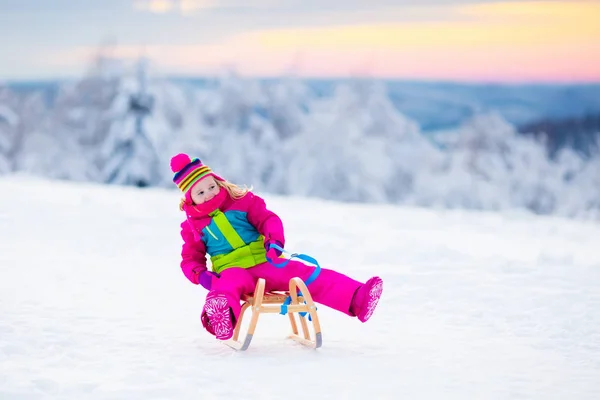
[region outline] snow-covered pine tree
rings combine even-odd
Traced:
[[[112,111],[113,116],[103,146],[104,164],[102,170],[103,180],[107,183],[142,187],[154,186],[160,182],[159,165],[158,155],[152,142],[147,135],[144,126],[144,119],[153,112],[154,97],[147,90],[145,62],[141,59],[138,64],[136,76],[121,75],[121,84],[114,100]]]
[[[19,123],[19,118],[13,108],[14,106],[13,95],[8,89],[0,88],[0,174],[4,174],[13,171],[14,148],[16,147],[17,133],[17,126]]]
[[[48,133],[46,129],[47,111],[42,95],[38,92],[28,92],[17,94],[11,90],[0,90],[0,173],[25,170],[34,173],[44,172],[43,168],[39,168],[40,160],[53,154],[57,154],[53,146],[45,147],[37,143],[38,139],[48,143]],[[34,156],[35,150],[39,150],[40,154]]]

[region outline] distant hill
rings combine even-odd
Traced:
[[[543,119],[519,126],[518,131],[526,135],[530,135],[545,138],[550,154],[554,155],[559,148],[570,147],[587,156],[593,151],[599,151],[598,146],[600,143],[600,112],[585,115],[580,117],[560,118],[547,118]]]

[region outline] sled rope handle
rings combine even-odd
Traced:
[[[268,257],[267,258],[268,262],[278,268],[282,268],[286,266],[293,258],[299,259],[315,265],[316,267],[312,274],[304,282],[307,286],[316,280],[316,279],[320,273],[321,268],[317,260],[305,254],[299,254],[295,253],[291,254],[275,243],[270,243],[269,249],[273,248],[282,252],[282,253],[290,254],[290,257],[280,262],[274,262],[274,260]],[[280,314],[283,315],[287,314],[287,307],[291,302],[291,296],[288,296],[282,305]],[[302,317],[306,316],[307,312],[298,312]],[[312,321],[310,314],[309,315],[309,321]],[[301,295],[301,291],[299,294]]]
[[[274,262],[274,260],[268,257],[267,258],[268,262],[278,268],[282,268],[286,266],[293,258],[296,258],[310,263],[315,265],[316,267],[312,274],[304,282],[307,286],[313,282],[318,276],[320,274],[321,268],[319,264],[316,259],[305,254],[301,254],[293,253],[290,257],[280,262]],[[271,243],[269,249],[274,248],[284,253],[291,254],[285,250],[277,244]]]

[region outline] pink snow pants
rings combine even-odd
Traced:
[[[241,295],[248,293],[253,293],[258,277],[266,280],[265,292],[274,290],[285,291],[289,290],[289,280],[294,277],[298,277],[305,281],[311,275],[315,268],[298,261],[292,260],[282,268],[278,268],[267,262],[258,265],[247,269],[241,268],[230,268],[223,271],[218,279],[213,280],[212,287],[208,294],[207,298],[219,295],[225,296],[235,316],[234,327],[241,310]],[[315,302],[352,316],[349,310],[355,292],[363,283],[335,271],[322,268],[318,277],[307,286]]]

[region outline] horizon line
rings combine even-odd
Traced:
[[[355,75],[351,76],[325,75],[320,76],[293,74],[258,75],[235,73],[232,75],[242,79],[267,80],[280,80],[293,79],[303,81],[373,81],[396,82],[430,84],[454,84],[468,86],[494,85],[503,86],[589,86],[600,85],[600,80],[566,80],[562,79],[550,80],[546,79],[540,80],[494,79],[490,80],[438,78],[406,77]],[[36,83],[40,84],[57,83],[67,81],[76,81],[84,79],[86,74],[74,76],[34,77],[14,77],[0,78],[0,86],[7,85],[31,84]],[[180,73],[155,74],[156,77],[169,80],[218,79],[222,77],[224,73],[200,73],[196,74]]]

